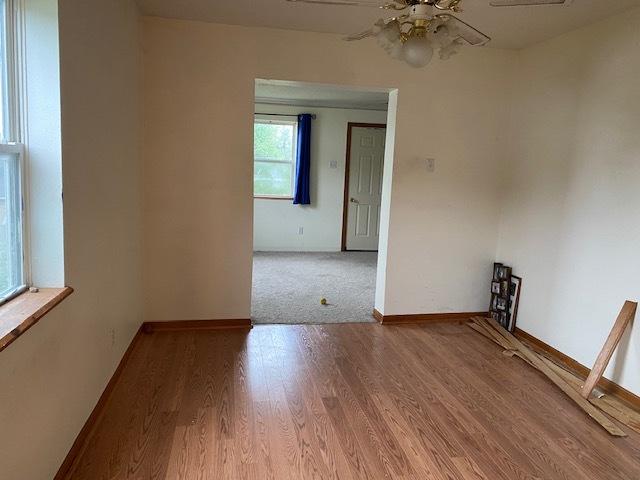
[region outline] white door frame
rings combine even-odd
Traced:
[[[354,127],[387,129],[387,124],[367,123],[361,123],[349,122],[347,129],[346,161],[345,166],[344,196],[343,203],[343,215],[342,230],[341,251],[347,251],[347,236],[348,218],[349,196],[349,178],[350,170],[351,152],[352,130]]]

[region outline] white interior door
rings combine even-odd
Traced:
[[[378,250],[380,210],[381,203],[383,164],[385,147],[386,129],[378,127],[352,127],[351,133],[350,156],[348,180],[346,243],[346,250]]]

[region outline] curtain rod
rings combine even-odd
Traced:
[[[253,114],[256,115],[274,116],[289,117],[298,117],[298,115],[296,114],[288,114],[268,113],[259,113],[257,112]],[[316,114],[311,114],[311,118],[314,119],[316,119]]]

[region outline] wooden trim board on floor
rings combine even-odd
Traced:
[[[571,371],[583,380],[587,378],[590,372],[589,368],[581,364],[572,358],[547,344],[541,340],[526,332],[516,327],[514,334],[515,336],[529,345],[536,351],[547,357],[551,357]],[[640,409],[640,397],[614,382],[603,377],[599,381],[596,388],[625,402],[636,409]]]
[[[635,317],[638,303],[630,301],[626,301],[623,306],[608,337],[593,366],[583,386],[582,396],[588,399],[591,393],[601,379],[614,352],[628,325],[632,322]]]
[[[615,423],[600,410],[593,405],[576,390],[570,385],[557,373],[544,363],[543,358],[526,346],[512,334],[503,328],[497,321],[492,318],[481,319],[500,334],[534,366],[570,398],[588,415],[605,429],[609,433],[614,436],[621,437],[627,437],[626,432],[618,427]]]
[[[251,319],[228,319],[224,320],[195,320],[173,321],[162,321],[144,322],[143,329],[145,333],[161,331],[203,330],[234,329],[248,329],[252,328],[252,323]]]
[[[397,315],[382,315],[377,309],[373,309],[373,316],[379,323],[387,325],[416,324],[432,323],[451,322],[464,322],[475,316],[487,316],[487,312],[464,312],[442,313],[419,314]]]

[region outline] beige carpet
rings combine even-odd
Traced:
[[[310,324],[360,322],[374,322],[372,315],[374,304],[377,252],[299,253],[263,252],[255,252],[253,264],[252,317],[254,323]],[[326,298],[328,305],[321,305],[321,298]]]

